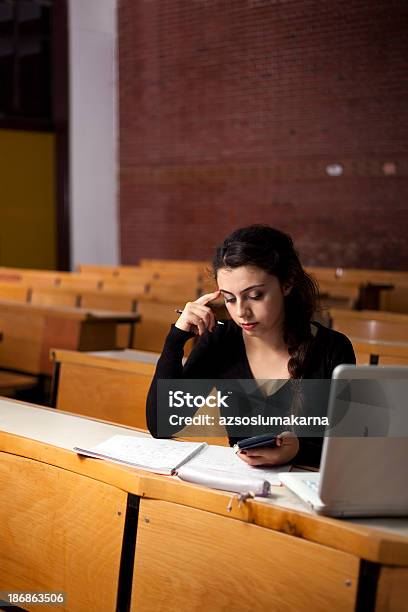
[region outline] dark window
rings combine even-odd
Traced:
[[[52,87],[51,42],[52,18],[53,4],[52,0],[0,0],[0,119],[20,118],[52,120]]]

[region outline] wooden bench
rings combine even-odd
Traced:
[[[52,609],[58,611],[117,610],[119,579],[128,497],[126,492],[117,487],[74,472],[26,457],[0,451],[0,486],[4,497],[0,509],[0,532],[2,555],[0,574],[0,588],[5,591],[31,591],[64,592],[66,596],[65,604],[53,604]],[[44,606],[34,606],[23,602],[18,604],[20,610],[34,610]]]
[[[262,611],[275,609],[303,611],[310,610],[321,611],[325,610],[352,611],[354,606],[359,570],[358,556],[322,547],[287,534],[261,529],[255,525],[241,523],[205,510],[189,507],[162,500],[145,499],[141,501],[138,535],[136,551],[131,611],[162,609],[171,612],[206,609],[219,612],[228,609]],[[231,552],[238,546],[240,551],[231,563]],[[293,589],[293,573],[299,586]],[[308,594],[306,603],[303,590],[306,584]],[[346,581],[351,582],[351,587],[345,588]]]
[[[391,290],[400,283],[408,284],[408,273],[382,270],[370,270],[343,268],[330,268],[306,267],[306,271],[312,275],[317,280],[319,284],[329,283],[333,286],[352,285],[359,287],[359,297],[357,303],[357,307],[361,309],[369,309],[378,310],[381,306],[381,296],[387,291]]]
[[[167,259],[148,259],[144,258],[140,260],[140,266],[146,269],[153,270],[158,274],[159,278],[164,278],[167,276],[173,276],[181,279],[185,277],[189,276],[191,280],[194,279],[199,283],[207,273],[208,268],[211,268],[211,263],[207,261],[177,260]]]
[[[74,308],[80,306],[81,297],[79,292],[72,289],[61,288],[56,286],[50,287],[35,287],[30,290],[30,294],[28,302],[33,305],[54,306],[69,307]]]
[[[90,291],[82,292],[80,298],[80,307],[85,308],[111,310],[119,312],[135,312],[137,308],[137,301],[140,296],[136,286],[132,290],[121,287],[120,289],[101,289],[97,291]],[[116,348],[126,348],[133,345],[133,332],[131,326],[127,325],[121,325],[117,327]]]
[[[198,284],[184,281],[175,282],[175,281],[159,279],[150,283],[146,295],[148,300],[161,302],[164,303],[173,303],[178,302],[179,307],[183,308],[186,302],[196,300],[200,294],[200,289]]]
[[[9,300],[23,302],[28,302],[31,292],[29,286],[21,284],[15,281],[8,281],[3,280],[0,284],[0,300]]]
[[[77,273],[67,272],[63,273],[59,272],[56,285],[62,288],[71,289],[78,291],[83,290],[95,290],[101,287],[104,279],[102,275],[87,273]]]
[[[406,609],[408,576],[407,520],[403,518],[340,520],[315,515],[284,487],[274,487],[273,496],[266,501],[250,500],[240,503],[227,492],[213,490],[104,461],[80,457],[70,450],[74,444],[93,445],[113,435],[139,435],[133,430],[15,402],[0,402],[0,414],[6,425],[5,431],[0,432],[0,482],[5,500],[0,510],[0,536],[2,543],[3,561],[0,568],[0,591],[32,590],[66,591],[68,598],[65,606],[53,609],[79,612],[91,610],[200,610],[204,607],[215,612],[232,608],[238,612],[276,610],[351,612],[370,609],[380,612],[399,612]],[[239,553],[232,563],[231,554],[239,542]]]
[[[16,295],[27,298],[31,305],[40,306],[77,308],[130,313],[135,312],[138,301],[146,298],[150,302],[163,302],[163,305],[141,306],[143,313],[143,325],[134,344],[131,338],[131,330],[129,326],[123,324],[118,326],[116,348],[124,348],[131,345],[135,348],[160,351],[162,347],[171,323],[175,321],[177,317],[174,312],[175,307],[183,307],[187,299],[194,299],[189,285],[185,295],[181,295],[181,287],[159,282],[151,294],[147,294],[147,285],[138,281],[131,281],[127,279],[110,279],[98,289],[91,290],[73,286],[67,289],[63,284],[50,286],[46,285],[27,287],[11,283],[6,283],[7,290],[6,294]],[[170,298],[165,296],[181,298],[176,304],[169,304]]]
[[[101,285],[100,290],[119,294],[130,293],[134,295],[143,295],[147,293],[148,287],[151,279],[148,275],[134,276],[130,276],[105,279]]]
[[[359,280],[367,284],[388,284],[397,285],[401,283],[408,283],[408,271],[382,270],[369,270],[350,268],[344,270],[343,278],[345,281],[352,280]]]
[[[147,267],[151,268],[155,268],[159,270],[163,269],[172,270],[182,270],[187,271],[192,270],[197,271],[200,273],[205,269],[210,266],[211,266],[211,262],[207,260],[188,260],[170,259],[166,259],[142,258],[140,261],[140,266],[145,268]]]
[[[348,336],[368,340],[397,341],[404,342],[408,342],[408,316],[404,315],[379,311],[350,311],[338,309],[331,309],[330,314],[332,327]]]
[[[127,272],[130,273],[136,272],[137,273],[140,268],[139,266],[116,266],[100,264],[80,264],[76,267],[79,273],[87,273],[96,274],[100,275],[104,277],[115,277]]]
[[[117,290],[101,289],[103,290],[91,291],[82,291],[80,295],[80,306],[83,308],[107,310],[111,310],[119,312],[132,312],[136,311],[137,303],[140,294],[136,290],[135,292],[121,289],[122,290]]]
[[[397,285],[400,283],[408,283],[408,272],[404,271],[375,270],[369,269],[341,268],[343,267],[333,268],[306,266],[306,271],[316,277],[318,281],[333,281],[349,283],[372,284],[390,284]]]
[[[1,370],[0,373],[0,395],[10,397],[14,397],[16,393],[20,391],[34,388],[38,383],[38,378],[34,376],[27,375]]]
[[[140,298],[137,304],[137,312],[141,317],[133,342],[132,347],[137,350],[143,350],[161,353],[163,348],[164,342],[166,337],[169,332],[171,324],[176,321],[179,315],[176,314],[175,310],[180,307],[180,302],[174,303],[163,303],[150,301],[145,298]],[[193,341],[189,340],[185,346],[185,354],[188,355],[192,348]]]
[[[120,351],[98,355],[94,353],[60,350],[51,350],[51,357],[54,363],[53,390],[52,397],[53,404],[58,409],[146,430],[146,397],[154,373],[158,355],[154,354],[148,361],[146,355],[135,351],[125,351],[126,356]]]
[[[355,352],[358,365],[408,365],[408,342],[389,342],[377,340],[366,340],[350,337]]]
[[[319,281],[318,285],[322,306],[326,308],[338,307],[343,308],[352,309],[356,308],[359,302],[360,294],[360,285],[355,283],[338,283],[335,281],[328,281]]]
[[[28,269],[26,268],[10,268],[4,267],[0,269],[0,274],[5,281],[7,276],[8,276],[10,280],[26,284],[38,286],[42,285],[45,286],[53,286],[57,284],[59,272],[57,271]]]
[[[147,395],[160,354],[151,352],[130,350],[91,352],[84,352],[60,350],[51,350],[51,356],[54,366],[51,403],[58,409],[131,427],[147,430],[145,414]],[[229,446],[224,427],[195,428],[191,426],[179,431],[178,438],[193,441],[201,441],[222,446]],[[198,411],[202,414],[207,412],[214,415],[214,410],[203,407]]]
[[[91,264],[80,264],[77,271],[81,274],[96,274],[100,276],[105,280],[115,279],[140,278],[149,280],[156,277],[154,270],[150,270],[140,266],[133,266],[121,265],[115,266]]]
[[[382,310],[396,313],[407,314],[408,316],[408,283],[405,285],[402,284],[394,287],[391,291],[386,291],[381,293],[380,304]]]
[[[137,300],[140,294],[136,291],[131,291],[122,287],[116,290],[102,289],[94,290],[74,288],[75,284],[72,288],[67,288],[60,286],[35,286],[31,288],[23,288],[23,286],[12,286],[10,291],[4,292],[8,296],[10,293],[11,298],[4,298],[15,301],[13,296],[20,297],[26,297],[25,301],[33,305],[65,307],[76,308],[74,307],[89,309],[128,313],[135,312]],[[131,336],[132,330],[129,325],[124,324],[117,327],[117,347],[127,347],[132,343]],[[1,286],[0,288],[0,300],[1,298]]]
[[[100,350],[116,348],[116,338],[117,326],[126,323],[135,324],[139,319],[139,315],[135,313],[125,313],[97,311],[75,308],[55,307],[26,304],[9,301],[0,301],[0,329],[3,333],[3,340],[0,344],[0,367],[12,370],[38,375],[51,375],[53,366],[49,360],[49,352],[52,346],[77,350]]]

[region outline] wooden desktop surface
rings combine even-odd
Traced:
[[[49,358],[50,347],[56,346],[67,349],[86,350],[110,349],[116,347],[116,331],[118,325],[130,323],[135,324],[141,317],[136,313],[97,311],[77,308],[44,306],[8,301],[0,301],[0,327],[4,336],[3,341],[0,345],[0,366],[5,368],[37,375],[41,374],[50,375],[52,371],[52,364]]]
[[[56,408],[89,417],[101,419],[121,425],[146,430],[146,397],[152,380],[159,354],[135,350],[84,352],[56,349],[51,351],[51,358],[55,365],[53,383],[52,404]],[[212,426],[207,428],[187,426],[177,435],[193,440],[224,446],[228,446],[225,428]],[[206,410],[202,407],[201,414]]]
[[[272,498],[251,500],[240,505],[234,500],[231,510],[226,509],[232,495],[116,464],[77,456],[72,447],[93,445],[115,434],[138,436],[147,435],[137,430],[2,398],[0,405],[0,466],[8,501],[1,511],[0,531],[6,562],[0,565],[0,589],[26,590],[39,579],[43,590],[78,589],[74,606],[57,608],[70,610],[98,609],[97,585],[106,602],[105,610],[115,609],[113,602],[121,573],[119,561],[124,525],[121,517],[129,512],[129,496],[137,502],[138,514],[131,609],[199,610],[204,592],[211,609],[263,610],[275,605],[285,610],[374,609],[361,607],[362,589],[375,603],[377,610],[403,610],[407,607],[408,559],[408,518],[341,520],[317,516],[284,487],[273,487]],[[78,574],[70,565],[75,562],[84,571],[83,556],[90,563],[88,548],[93,541],[96,558],[102,563],[105,554],[113,567],[109,576],[94,562],[95,580]],[[63,529],[64,538],[58,540],[59,548],[51,545],[56,529]],[[41,538],[40,555],[31,556],[36,537]],[[363,573],[369,570],[376,586],[372,591]],[[47,520],[48,530],[41,520],[42,512],[51,512]],[[50,574],[50,562],[65,567]],[[58,484],[66,489],[65,498],[58,497]],[[89,513],[96,513],[94,527],[86,511],[89,503]],[[36,568],[45,557],[41,577]],[[32,495],[42,501],[39,507],[32,503]],[[99,499],[106,511],[90,502]],[[42,486],[49,487],[49,497],[42,492]],[[24,563],[24,572],[19,576],[19,563]],[[296,574],[296,589],[289,588]],[[87,483],[92,486],[92,495],[87,494]],[[112,540],[101,536],[112,531]],[[15,550],[15,538],[19,535],[19,546]],[[122,493],[128,496],[127,510]]]
[[[50,350],[50,357],[55,363],[66,364],[79,364],[86,366],[98,368],[102,367],[111,370],[133,373],[144,373],[153,376],[159,355],[156,353],[150,353],[142,351],[131,350],[101,351],[80,351],[60,349],[55,348]]]
[[[55,365],[52,389],[52,405],[59,410],[64,410],[88,417],[101,419],[127,427],[134,427],[146,430],[146,398],[155,370],[155,364],[148,360],[122,359],[112,356],[110,351],[104,352],[105,357],[94,353],[64,350],[51,351],[51,357]]]
[[[116,320],[122,323],[130,323],[137,322],[141,317],[136,313],[128,313],[117,311],[101,310],[63,306],[35,305],[28,303],[18,302],[7,300],[0,300],[0,312],[6,311],[11,309],[18,311],[32,313],[51,314],[56,317],[75,320],[92,319],[96,319],[100,321],[107,321]]]
[[[150,363],[156,365],[158,360],[160,357],[160,353],[154,352],[131,349],[117,349],[119,350],[101,351],[91,351],[87,353],[96,357],[98,357],[118,360],[121,361],[134,361],[146,363]]]

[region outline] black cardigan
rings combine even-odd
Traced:
[[[185,342],[194,335],[179,329],[173,325],[166,339],[147,398],[146,416],[148,427],[153,436],[157,436],[157,380],[162,379],[254,379],[247,358],[241,329],[231,320],[227,320],[224,325],[217,325],[212,333],[207,332],[200,338],[183,367],[182,362]],[[312,323],[317,330],[306,357],[304,379],[330,379],[334,368],[340,364],[355,364],[355,357],[351,342],[342,334],[324,327],[318,323]],[[322,437],[299,437],[300,449],[296,459],[296,464],[315,466],[319,466],[322,443]],[[282,389],[271,397],[276,397],[285,393],[286,384]],[[324,401],[324,413],[327,407],[328,387]],[[235,443],[238,439],[229,435],[230,443]],[[210,388],[204,390],[210,392]]]

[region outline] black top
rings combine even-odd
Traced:
[[[185,342],[194,335],[181,330],[173,325],[166,339],[147,398],[146,414],[148,427],[153,436],[157,436],[157,380],[162,379],[254,379],[247,357],[241,329],[231,320],[227,320],[224,325],[216,325],[214,331],[203,334],[183,367],[182,362]],[[331,379],[333,369],[340,364],[355,364],[355,356],[351,343],[345,335],[322,326],[318,323],[313,323],[315,334],[306,357],[304,379]],[[295,462],[302,465],[319,466],[322,443],[322,437],[299,437],[300,449]],[[284,385],[273,397],[285,395],[288,385]],[[327,407],[328,387],[321,408],[325,414]],[[230,443],[235,443],[238,439],[229,435]],[[279,403],[272,406],[272,411],[275,415]],[[208,394],[213,385],[202,391]],[[195,408],[189,411],[194,414]],[[312,414],[316,414],[314,407]]]

